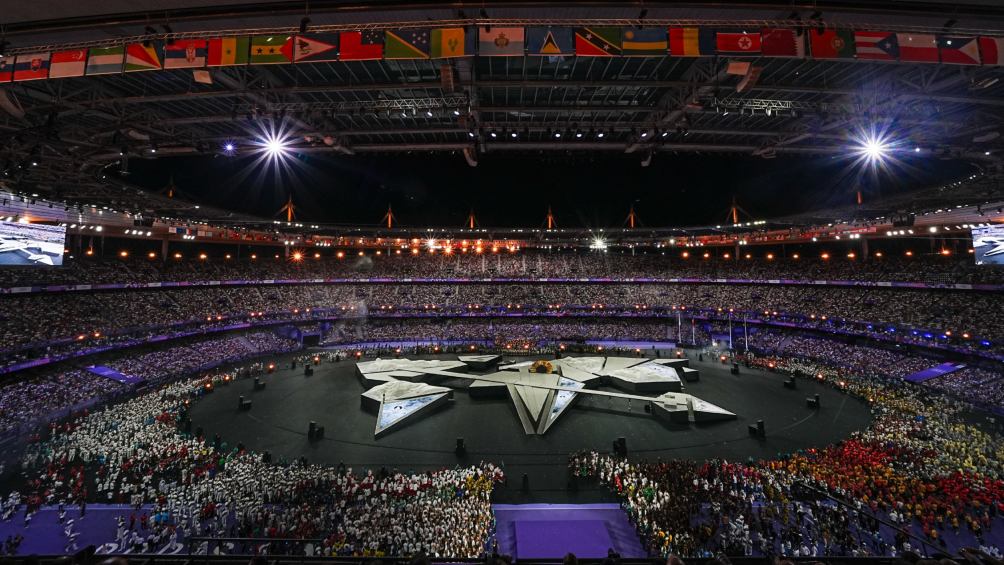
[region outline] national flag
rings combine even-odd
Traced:
[[[0,83],[8,83],[12,81],[12,74],[14,65],[12,57],[7,57],[0,59]]]
[[[87,49],[77,49],[75,50],[62,51],[53,53],[50,59],[50,65],[49,78],[57,78],[76,77],[83,76],[85,72],[87,57]]]
[[[50,53],[46,52],[42,53],[18,54],[15,59],[13,75],[13,81],[23,81],[43,79],[48,77],[50,62]]]
[[[935,35],[911,33],[900,33],[896,35],[899,48],[900,61],[909,62],[920,62],[939,63],[939,57],[937,41]]]
[[[384,58],[389,60],[400,59],[428,59],[430,55],[430,30],[418,28],[388,30],[385,32],[384,53]]]
[[[280,64],[292,62],[294,46],[292,36],[282,35],[263,35],[261,36],[252,36],[250,42],[251,49],[249,61],[252,64]]]
[[[765,57],[805,58],[806,54],[804,33],[800,30],[777,28],[763,28],[761,31],[761,54]]]
[[[716,35],[716,49],[719,54],[759,54],[761,50],[761,37],[759,33],[755,33],[741,32],[737,33],[727,32],[718,32]]]
[[[125,72],[130,72],[150,70],[160,70],[162,67],[162,62],[158,53],[158,49],[152,41],[145,43],[134,43],[126,46]]]
[[[525,31],[523,27],[494,27],[479,27],[479,55],[484,56],[524,56],[525,38]]]
[[[939,35],[937,39],[941,62],[946,64],[969,65],[980,65],[981,59],[978,41],[976,37],[963,37]]]
[[[695,27],[674,27],[669,29],[670,55],[674,57],[694,57],[715,55],[715,34],[713,30]]]
[[[821,31],[814,29],[808,30],[812,58],[819,59],[853,59],[855,52],[855,39],[853,31],[847,30],[825,29]]]
[[[898,46],[896,34],[889,32],[854,31],[856,58],[865,60],[894,61],[898,58]]]
[[[88,60],[86,70],[86,75],[99,75],[121,73],[125,55],[125,46],[116,46],[114,47],[89,48]]]
[[[446,58],[461,57],[469,55],[473,55],[473,49],[468,50],[465,27],[455,27],[453,28],[439,28],[431,30],[430,39],[430,56],[433,58]]]
[[[203,39],[195,39],[191,40],[172,40],[167,42],[164,49],[164,69],[183,68],[198,68],[206,66],[208,51],[207,41]]]
[[[248,61],[250,40],[248,36],[230,36],[232,37],[213,38],[208,40],[207,53],[207,67],[247,65]]]
[[[630,27],[623,27],[621,33],[622,45],[622,55],[627,56],[666,56],[668,52],[668,44],[667,29],[660,27],[648,27],[644,28]]]
[[[980,48],[981,58],[983,65],[998,66],[1004,65],[1004,38],[984,37],[980,37],[978,42]]]
[[[338,36],[335,32],[328,34],[299,35],[294,38],[294,51],[293,60],[298,63],[303,62],[328,62],[337,61]]]
[[[342,32],[339,39],[340,43],[339,60],[375,60],[382,59],[384,47],[384,31],[370,30],[364,31],[354,31]]]
[[[575,47],[574,32],[572,28],[556,27],[529,27],[526,39],[528,55],[535,56],[566,56],[575,54]]]
[[[575,47],[577,56],[610,57],[621,55],[622,49],[621,29],[617,27],[581,27],[575,29]]]

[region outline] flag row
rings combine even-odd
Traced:
[[[493,27],[415,28],[293,35],[261,35],[145,42],[106,47],[20,54],[0,60],[0,82],[96,75],[163,69],[197,68],[241,65],[373,60],[432,59],[474,56],[542,56],[615,57],[648,56],[695,57],[723,55],[840,60],[892,61],[997,66],[1004,65],[1004,38],[832,29],[810,29],[765,28],[755,31],[726,31],[695,27]]]

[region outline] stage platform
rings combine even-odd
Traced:
[[[321,362],[312,378],[285,368],[265,377],[266,390],[253,391],[253,380],[239,380],[193,403],[190,412],[195,427],[203,427],[209,438],[218,433],[230,446],[241,443],[255,450],[270,452],[276,461],[305,457],[309,462],[336,465],[341,462],[356,469],[418,471],[471,464],[485,459],[504,465],[510,484],[497,492],[496,502],[594,503],[611,501],[596,487],[584,484],[577,490],[568,489],[567,461],[570,453],[584,449],[608,453],[615,438],[626,437],[630,459],[681,458],[700,460],[715,457],[737,460],[772,458],[784,453],[835,443],[870,424],[869,406],[824,383],[801,379],[797,392],[782,388],[783,375],[744,369],[738,377],[719,364],[690,360],[690,365],[702,372],[700,381],[686,384],[686,393],[736,414],[735,420],[672,422],[644,409],[648,403],[637,396],[658,397],[660,393],[626,393],[612,384],[592,383],[585,385],[600,394],[578,394],[573,403],[555,405],[562,413],[543,435],[527,435],[506,386],[497,394],[477,395],[470,379],[447,379],[430,386],[442,387],[449,381],[454,397],[422,409],[416,420],[392,426],[389,432],[374,438],[380,398],[370,398],[371,408],[361,407],[361,395],[374,387],[365,385],[352,361]],[[764,418],[768,436],[763,440],[749,437],[747,427]],[[317,442],[306,438],[309,421],[325,427],[325,436]],[[822,410],[807,408],[805,396],[821,393]],[[240,394],[254,401],[251,411],[237,411],[237,399]],[[467,451],[459,457],[455,452],[456,440],[463,437]],[[520,489],[522,474],[527,473],[531,489],[526,493]],[[456,356],[443,355],[435,358],[455,362]],[[502,366],[524,358],[503,358]],[[419,391],[438,395],[442,390]],[[289,366],[284,356],[278,366]]]
[[[624,558],[642,558],[647,557],[634,528],[618,504],[523,504],[519,505],[497,504],[493,506],[496,519],[496,538],[500,552],[519,560],[549,558],[560,558],[570,552],[580,558],[605,558],[608,554],[608,550],[612,549]]]

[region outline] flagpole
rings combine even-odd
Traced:
[[[733,343],[732,320],[732,313],[730,310],[729,315],[729,345],[730,345],[729,349],[732,350],[733,348]]]
[[[748,352],[748,337],[747,320],[747,316],[744,312],[744,332],[745,350],[747,354]]]

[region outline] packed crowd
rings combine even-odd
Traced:
[[[81,362],[80,366],[51,369],[38,369],[17,379],[12,379],[0,389],[0,435],[16,431],[34,423],[45,422],[130,391],[133,387],[89,371]],[[294,350],[299,346],[296,342],[278,337],[270,332],[254,332],[242,335],[225,336],[182,344],[145,353],[130,353],[95,359],[98,364],[107,366],[128,377],[137,377],[147,381],[158,382],[205,368],[266,353],[280,353]]]
[[[141,537],[120,523],[115,546],[140,552],[154,552],[198,536],[221,538],[266,538],[277,543],[289,538],[315,540],[294,549],[301,555],[413,555],[475,557],[482,554],[493,527],[489,497],[495,484],[504,478],[501,470],[490,463],[410,474],[384,469],[374,472],[306,464],[302,462],[272,463],[269,457],[189,435],[183,431],[188,403],[197,399],[209,379],[202,377],[172,384],[129,401],[52,427],[48,440],[32,445],[23,457],[28,481],[23,497],[28,516],[41,504],[79,504],[97,500],[131,504],[142,513],[143,531]],[[230,553],[255,550],[231,543],[211,547],[206,542],[195,551]]]
[[[617,317],[677,317],[674,308],[685,307],[687,315],[728,317],[730,309],[734,318],[760,317],[824,329],[839,329],[907,341],[955,345],[977,349],[1000,349],[1004,340],[1004,319],[986,314],[1000,309],[999,293],[984,292],[832,287],[813,285],[654,284],[403,284],[321,284],[220,287],[0,296],[0,342],[6,351],[35,346],[37,354],[50,353],[52,340],[65,340],[80,348],[91,347],[97,342],[119,339],[122,332],[142,336],[213,327],[228,323],[344,317],[405,316],[500,316],[527,313]]]
[[[927,554],[931,551],[954,552],[964,545],[983,547],[988,553],[1000,555],[992,532],[1002,527],[1000,514],[1004,511],[1004,442],[999,434],[984,432],[966,420],[966,404],[931,389],[891,378],[894,366],[867,367],[866,361],[846,357],[856,347],[834,346],[844,357],[828,357],[813,343],[815,359],[797,358],[808,345],[782,337],[783,355],[750,358],[757,363],[772,363],[772,369],[822,379],[870,403],[875,417],[870,427],[835,445],[762,462],[709,461],[704,463],[681,461],[631,462],[593,453],[578,454],[569,463],[575,475],[596,477],[623,497],[623,503],[653,554],[709,556],[719,552],[738,555],[776,555],[810,557],[819,555],[888,556],[910,551]]]
[[[811,376],[817,373],[810,369],[813,362],[827,367],[826,373],[832,373],[841,379],[856,375],[867,377],[898,380],[942,363],[941,359],[924,357],[916,353],[849,344],[827,338],[766,331],[751,333],[749,344],[752,354],[742,353],[739,358],[754,366],[800,373]],[[994,407],[1004,407],[1004,365],[989,362],[985,367],[970,366],[924,381],[923,386],[931,387],[976,404]]]
[[[344,254],[343,258],[332,257],[328,250],[323,258],[315,259],[312,252],[305,253],[301,261],[263,254],[252,259],[249,254],[231,259],[215,258],[211,260],[170,260],[84,258],[51,272],[36,269],[5,269],[0,271],[0,287],[47,285],[48,284],[146,283],[163,281],[408,277],[448,278],[516,277],[686,278],[796,279],[796,280],[917,281],[931,283],[1004,283],[1004,275],[997,269],[980,268],[967,255],[924,257],[874,256],[866,260],[822,259],[806,254],[768,259],[759,252],[756,258],[732,257],[725,259],[722,252],[709,249],[709,258],[696,250],[628,253],[567,252],[463,253],[412,256],[407,253],[376,255],[374,251],[363,257]],[[688,259],[681,252],[690,251]]]

